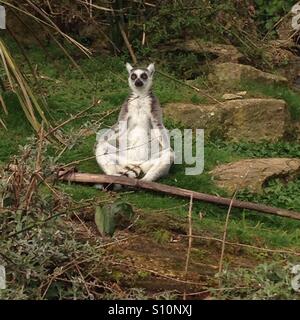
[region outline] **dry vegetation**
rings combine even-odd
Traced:
[[[120,192],[101,192],[88,185],[74,185],[58,181],[57,172],[62,168],[71,168],[89,172],[99,172],[93,155],[94,135],[100,127],[109,126],[115,121],[119,106],[128,93],[123,67],[126,60],[142,62],[154,59],[159,67],[155,88],[162,103],[181,101],[200,103],[204,101],[219,101],[220,88],[211,86],[206,76],[214,55],[188,53],[182,50],[169,51],[165,49],[167,44],[182,42],[194,37],[210,42],[238,46],[246,62],[266,70],[277,69],[274,56],[265,50],[267,41],[274,38],[274,25],[286,11],[287,0],[273,12],[277,19],[269,26],[265,24],[270,9],[257,1],[145,1],[50,1],[10,0],[1,2],[8,10],[8,30],[1,32],[0,43],[1,67],[0,155],[0,264],[5,265],[7,273],[7,290],[0,290],[0,298],[5,299],[229,299],[300,299],[290,286],[292,265],[299,263],[300,243],[299,222],[283,218],[266,216],[249,211],[211,205],[191,199],[186,200],[127,188]],[[174,167],[163,183],[217,195],[227,195],[216,187],[208,173],[217,164],[248,157],[284,156],[300,157],[299,144],[292,141],[254,144],[242,142],[233,144],[216,140],[207,142],[205,151],[207,155],[205,173],[192,179],[184,175],[184,165]],[[263,194],[258,195],[238,190],[234,198],[258,202],[300,212],[299,193],[299,179],[288,184],[273,180]],[[113,237],[101,235],[94,220],[98,207],[111,213],[117,204],[133,214],[129,223],[117,225]],[[247,90],[252,94],[283,97],[298,116],[299,111],[299,94],[288,87],[257,87],[253,84],[247,84]],[[170,121],[168,127],[176,126]],[[297,35],[293,35],[297,46]]]

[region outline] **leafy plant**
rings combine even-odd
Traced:
[[[244,268],[237,269],[234,271],[225,271],[222,277],[224,287],[224,291],[222,291],[222,299],[240,299],[265,300],[300,299],[300,295],[293,291],[291,281],[293,276],[291,272],[293,263],[284,264],[277,262],[273,262],[271,263],[265,263],[258,266],[253,270]],[[236,287],[236,290],[225,290],[230,287]]]

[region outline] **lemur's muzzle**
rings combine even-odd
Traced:
[[[143,82],[139,79],[138,78],[135,82],[135,86],[138,87],[142,87],[143,86]]]

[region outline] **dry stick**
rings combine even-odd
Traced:
[[[83,162],[89,161],[90,160],[95,159],[95,156],[89,156],[91,157],[87,157],[79,160],[74,161],[60,167],[62,169],[63,169],[70,166],[75,165],[77,165]]]
[[[42,159],[41,159],[43,143],[44,141],[44,126],[43,121],[39,132],[39,137],[37,153],[35,166],[35,170],[32,175],[30,184],[25,196],[26,202],[26,210],[28,210],[31,202],[34,191],[36,189],[37,185],[37,179],[39,175],[39,173],[41,169],[41,165]]]
[[[101,6],[100,6],[93,4],[90,0],[90,3],[88,5],[91,7],[89,8],[94,8],[100,10],[108,12],[118,12],[122,10],[117,10]],[[78,0],[76,1],[82,4],[86,5],[87,3],[80,0]]]
[[[37,175],[40,179],[53,194],[58,198],[61,196],[57,193],[57,192],[46,180],[40,173],[37,173]]]
[[[72,116],[68,119],[55,127],[51,129],[46,133],[45,138],[46,138],[51,134],[58,130],[60,128],[64,126],[72,121],[73,121],[80,117],[96,105],[100,104],[101,102],[101,100],[96,101],[98,102],[92,104],[92,105],[73,116]]]
[[[90,297],[92,296],[86,283],[85,279],[80,270],[79,266],[75,263],[75,266],[77,270],[79,275],[80,275],[81,278],[85,288],[89,297]]]
[[[189,210],[188,214],[189,232],[188,238],[189,236],[188,248],[186,260],[185,269],[185,281],[187,281],[188,273],[188,268],[190,260],[190,257],[192,245],[192,213],[193,199],[193,195],[191,195],[190,200]],[[186,282],[184,289],[183,300],[186,300],[186,296],[187,284]]]
[[[236,242],[225,241],[226,244],[231,246],[235,246],[245,248],[252,249],[265,252],[281,254],[285,254],[297,256],[300,256],[300,252],[296,252],[292,250],[274,249],[265,248]],[[218,238],[205,236],[192,235],[193,239],[199,239],[203,240],[212,241],[223,243],[223,240]],[[183,235],[179,235],[183,237],[187,237],[189,236]]]
[[[151,3],[145,2],[143,2],[143,5],[149,6],[154,8],[157,7],[156,5]],[[140,1],[136,0],[133,0],[133,2],[140,4]]]
[[[91,239],[92,236],[92,232],[91,231],[78,215],[76,212],[73,212],[76,217],[80,223],[86,231],[88,235]]]
[[[180,283],[193,285],[202,287],[202,283],[191,281],[187,281],[176,278],[163,274],[160,273],[154,270],[146,268],[139,266],[130,265],[125,263],[113,261],[111,261],[109,262],[113,265],[119,265],[127,267],[128,269],[131,268],[140,271],[140,270],[148,272],[155,275],[156,276],[169,280]]]
[[[0,124],[5,128],[3,129],[8,130],[7,127],[1,118],[0,119]]]
[[[179,80],[165,73],[160,71],[155,71],[165,77],[170,79],[178,83],[188,87],[203,95],[219,104],[223,105],[221,104],[224,104],[212,96],[206,93],[202,90],[197,87],[187,83]]]
[[[143,28],[142,41],[142,48],[145,44],[146,38],[146,29],[145,24],[143,24]]]
[[[188,296],[192,296],[201,295],[207,293],[215,292],[226,291],[232,291],[240,289],[253,289],[253,287],[250,288],[249,286],[243,286],[239,287],[235,287],[221,288],[210,288],[206,290],[198,292],[190,293],[186,295]]]
[[[290,12],[288,13],[284,16],[279,19],[273,26],[271,29],[269,29],[265,36],[264,35],[263,41],[265,41],[269,35],[270,33],[271,32],[286,19],[290,14]]]
[[[226,217],[224,228],[224,230],[222,242],[222,246],[220,258],[219,263],[219,273],[218,271],[219,277],[219,286],[220,288],[222,283],[221,278],[221,273],[223,269],[223,265],[224,257],[226,242],[227,232],[229,221],[230,213],[232,209],[232,205],[237,193],[237,190],[236,190],[231,200]]]
[[[133,64],[137,64],[137,59],[131,45],[125,32],[124,29],[120,23],[119,24],[119,28],[124,41],[129,52],[133,62]]]
[[[300,220],[300,212],[293,211],[250,202],[237,200],[211,195],[190,190],[162,184],[154,182],[149,182],[141,180],[129,178],[124,176],[115,176],[100,174],[96,174],[69,172],[65,170],[58,171],[58,176],[60,180],[73,182],[94,184],[113,183],[159,192],[165,193],[171,195],[187,198],[193,197],[193,199],[215,204],[227,206],[231,205],[232,207],[237,208],[251,210],[265,213],[297,220]]]

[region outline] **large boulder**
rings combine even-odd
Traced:
[[[266,183],[272,178],[282,178],[286,180],[292,179],[300,176],[300,159],[278,158],[270,158],[266,159],[248,159],[221,165],[215,168],[211,173],[217,186],[226,189],[229,193],[233,193],[236,189],[240,190],[247,189],[253,192],[261,192]]]
[[[201,55],[205,56],[211,60],[215,63],[232,62],[237,63],[241,62],[245,60],[244,56],[235,46],[228,44],[220,44],[212,42],[206,41],[201,40],[203,39],[190,39],[185,41],[179,40],[175,40],[171,41],[159,47],[160,51],[170,51],[170,52],[179,50],[185,52],[190,52]]]
[[[206,138],[213,138],[217,137],[229,141],[260,141],[264,140],[273,142],[283,138],[285,135],[287,123],[289,122],[289,114],[285,100],[269,99],[242,99],[238,100],[227,101],[219,104],[205,105],[197,105],[181,103],[175,103],[167,104],[164,109],[164,113],[166,117],[184,125],[187,128],[204,129]]]
[[[222,63],[213,65],[211,72],[209,75],[209,79],[214,82],[224,83],[222,84],[229,85],[239,83],[242,81],[260,81],[264,83],[271,84],[285,84],[289,81],[285,77],[265,72],[248,65],[233,63],[227,62],[229,63]]]

